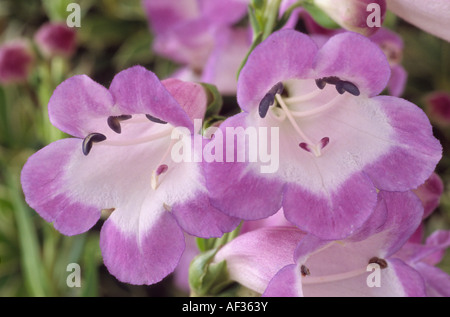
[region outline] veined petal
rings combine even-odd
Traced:
[[[206,111],[207,103],[207,96],[205,91],[203,87],[199,84],[191,82],[185,82],[178,79],[171,78],[161,81],[164,86],[180,105],[182,108],[188,115],[192,122],[194,122],[194,119],[203,119]]]
[[[390,77],[390,67],[385,55],[379,47],[369,39],[359,34],[350,32],[338,34],[330,38],[319,51],[315,63],[316,78],[332,76],[336,76],[342,79],[356,84],[361,92],[371,97],[379,94],[386,86]]]
[[[243,110],[248,112],[258,107],[260,102],[266,94],[273,86],[279,82],[293,78],[306,78],[311,74],[312,64],[318,49],[316,45],[307,35],[291,30],[282,30],[272,34],[267,40],[258,45],[250,55],[245,65],[241,71],[238,83],[237,98],[239,105]]]

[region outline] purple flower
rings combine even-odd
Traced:
[[[173,60],[183,66],[172,77],[177,76],[177,78],[207,82],[216,85],[222,94],[235,94],[236,78],[237,71],[251,44],[251,34],[249,28],[233,27],[234,24],[244,17],[247,11],[247,4],[241,0],[217,1],[183,0],[144,0],[143,5],[148,17],[151,29],[155,36],[152,49],[157,53]]]
[[[376,210],[372,216],[355,236],[342,241],[324,241],[309,235],[304,238],[296,248],[294,257],[295,263],[286,266],[280,270],[270,282],[263,295],[269,296],[425,296],[425,286],[421,275],[403,261],[393,256],[404,244],[420,223],[423,211],[419,200],[411,192],[401,193],[386,193],[380,192],[380,198]],[[368,274],[370,264],[377,264],[379,271],[378,285],[372,285]]]
[[[450,2],[446,0],[423,1],[421,0],[386,0],[388,9],[406,21],[426,31],[447,41],[450,41],[450,34],[448,30],[450,27]]]
[[[402,95],[406,85],[407,77],[407,73],[401,64],[403,53],[403,41],[401,37],[396,33],[390,30],[385,28],[381,28],[378,32],[371,36],[370,39],[379,45],[387,57],[389,64],[391,68],[391,77],[387,85],[390,95],[398,97]]]
[[[352,236],[342,240],[321,240],[294,227],[278,226],[262,227],[239,236],[220,249],[216,255],[214,262],[226,261],[231,279],[252,290],[267,296],[340,296],[434,296],[438,290],[443,295],[448,287],[449,276],[433,266],[441,259],[444,250],[449,244],[449,235],[445,232],[436,232],[427,242],[427,246],[418,246],[407,241],[422,219],[423,209],[419,200],[412,192],[380,192],[375,211],[362,227]]]
[[[16,40],[0,45],[0,83],[4,84],[22,82],[26,81],[33,63],[34,57],[30,48],[27,42],[23,40]]]
[[[74,28],[69,28],[65,23],[59,23],[49,22],[42,25],[36,33],[34,38],[37,45],[40,50],[44,55],[48,57],[57,56],[63,56],[68,57],[72,55],[75,51],[76,47],[76,32]]]
[[[443,91],[437,91],[430,94],[425,98],[426,106],[426,110],[429,115],[431,120],[438,125],[443,126],[441,127],[446,127],[450,126],[450,93]]]
[[[321,9],[342,27],[348,30],[360,33],[367,36],[371,35],[377,32],[384,20],[386,9],[386,0],[345,0],[341,1],[325,0],[314,0],[314,4]],[[372,8],[375,4],[376,9]],[[373,14],[373,19],[371,15],[371,14]]]
[[[252,220],[268,217],[283,207],[286,218],[302,230],[326,239],[341,239],[351,234],[367,220],[374,209],[377,201],[377,190],[404,191],[416,188],[430,176],[441,157],[442,145],[434,138],[428,118],[420,108],[405,100],[389,96],[376,96],[384,89],[390,76],[390,67],[383,52],[367,38],[355,33],[342,33],[332,37],[320,50],[308,36],[292,30],[283,30],[273,34],[253,51],[241,73],[238,84],[237,98],[243,112],[224,121],[219,128],[226,139],[226,128],[276,128],[280,138],[263,145],[279,152],[279,168],[261,173],[267,164],[262,160],[238,162],[237,153],[249,153],[250,147],[244,142],[238,142],[234,136],[234,147],[226,146],[227,142],[233,145],[233,140],[224,141],[223,153],[232,158],[226,162],[216,161],[205,165],[205,174],[213,205],[232,216]]]
[[[193,118],[203,118],[206,107],[206,93],[200,85],[172,79],[160,82],[154,74],[141,67],[135,66],[116,74],[108,90],[85,75],[80,75],[67,79],[56,88],[48,105],[50,119],[53,125],[74,137],[57,141],[42,149],[29,158],[22,171],[21,180],[27,203],[64,235],[74,235],[87,231],[99,220],[102,210],[114,210],[103,225],[100,235],[100,241],[104,262],[111,274],[121,281],[133,284],[151,284],[159,281],[175,269],[185,247],[184,232],[205,238],[221,236],[224,232],[232,230],[238,225],[238,220],[222,214],[210,205],[200,165],[194,162],[175,162],[171,156],[171,150],[174,145],[171,135],[174,127],[184,127],[193,132]],[[192,138],[201,137],[193,133]]]
[[[442,260],[446,250],[450,245],[450,231],[438,230],[428,237],[423,245],[422,243],[408,241],[394,256],[400,258],[410,266],[420,273],[425,283],[426,291],[427,296],[439,297],[441,296],[450,297],[450,275],[435,266]]]

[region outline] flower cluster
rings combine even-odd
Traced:
[[[450,296],[450,276],[436,267],[450,243],[450,232],[444,230],[434,233],[423,243],[422,221],[438,206],[443,185],[435,170],[442,156],[442,148],[424,111],[416,105],[399,97],[404,90],[407,74],[401,63],[403,44],[399,36],[385,28],[367,29],[367,1],[315,1],[316,5],[344,28],[330,32],[314,33],[312,29],[320,29],[304,10],[291,14],[301,1],[252,1],[253,37],[248,27],[240,27],[249,7],[245,1],[170,1],[148,0],[143,2],[155,38],[154,51],[183,65],[171,78],[162,80],[140,65],[118,72],[107,89],[84,74],[65,79],[55,90],[48,104],[49,119],[54,126],[73,137],[53,142],[30,157],[22,170],[21,181],[27,203],[64,235],[74,235],[86,232],[102,219],[100,242],[104,263],[111,274],[121,281],[132,284],[155,284],[175,270],[192,237],[224,242],[210,249],[208,265],[217,265],[226,261],[227,278],[265,296]],[[223,95],[236,94],[240,112],[216,123],[212,133],[196,123],[208,118],[212,92],[198,81],[216,85]],[[270,25],[270,9],[284,8],[275,14],[275,22],[295,18],[288,23],[256,35],[259,24]],[[290,27],[303,17],[309,24],[309,36]],[[383,18],[391,1],[377,1]],[[47,30],[43,30],[36,38],[45,42]],[[233,239],[222,238],[234,231]],[[395,8],[403,1],[392,1]],[[388,87],[389,95],[381,94]]]

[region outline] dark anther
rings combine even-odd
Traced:
[[[121,133],[121,127],[120,122],[126,120],[131,119],[132,116],[130,115],[122,115],[118,116],[112,116],[108,117],[107,122],[108,126],[115,132],[119,134]]]
[[[299,147],[308,152],[311,152],[311,150],[308,144],[303,142],[301,142],[300,144],[299,142]]]
[[[100,133],[92,133],[85,137],[82,144],[82,150],[84,155],[88,155],[92,148],[93,144],[94,143],[98,143],[106,140],[106,136]]]
[[[301,274],[304,277],[308,275],[310,275],[310,271],[309,270],[305,265],[301,265],[301,270],[300,268]]]
[[[369,264],[375,263],[379,265],[381,269],[384,269],[388,267],[387,261],[383,259],[381,259],[377,257],[373,257],[369,260]]]
[[[347,91],[349,93],[355,96],[359,96],[360,94],[360,92],[356,85],[353,84],[353,83],[346,81],[341,81],[336,84],[336,90],[341,94],[342,94]]]
[[[266,115],[270,106],[274,103],[276,94],[282,94],[284,89],[283,83],[279,82],[273,86],[269,91],[262,99],[259,105],[259,114],[261,118],[264,118]]]
[[[315,82],[318,88],[322,90],[326,86],[326,82],[322,79],[316,79]]]
[[[328,84],[335,85],[338,92],[340,94],[347,92],[355,96],[359,96],[360,92],[357,86],[351,82],[342,80],[335,76],[329,76],[331,77],[326,77],[320,78],[315,80],[316,84],[319,89],[323,89],[327,83]]]
[[[322,80],[329,84],[335,85],[339,82],[341,81],[338,77],[334,76],[329,76],[331,77],[326,77],[322,78]]]
[[[160,119],[152,116],[148,114],[146,114],[147,119],[148,119],[153,122],[161,124],[167,124],[167,122]]]
[[[322,149],[328,145],[330,141],[329,137],[325,137],[321,139],[320,142],[321,149]]]

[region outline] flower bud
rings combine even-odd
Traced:
[[[314,3],[317,7],[321,9],[333,19],[337,23],[342,27],[348,30],[360,33],[366,36],[369,36],[375,33],[381,26],[384,20],[386,9],[386,4],[385,0],[344,0],[340,1],[330,0],[315,0]]]
[[[450,94],[446,92],[434,92],[429,95],[425,98],[427,114],[429,115],[431,120],[438,125],[445,127],[450,127]]]
[[[47,57],[60,56],[68,57],[72,55],[76,48],[76,33],[75,29],[69,27],[63,23],[50,23],[52,22],[42,25],[35,35],[35,41],[43,55]]]
[[[4,44],[0,46],[0,84],[14,83],[21,82],[26,80],[30,71],[34,58],[32,53],[27,42],[23,40],[17,40]]]

